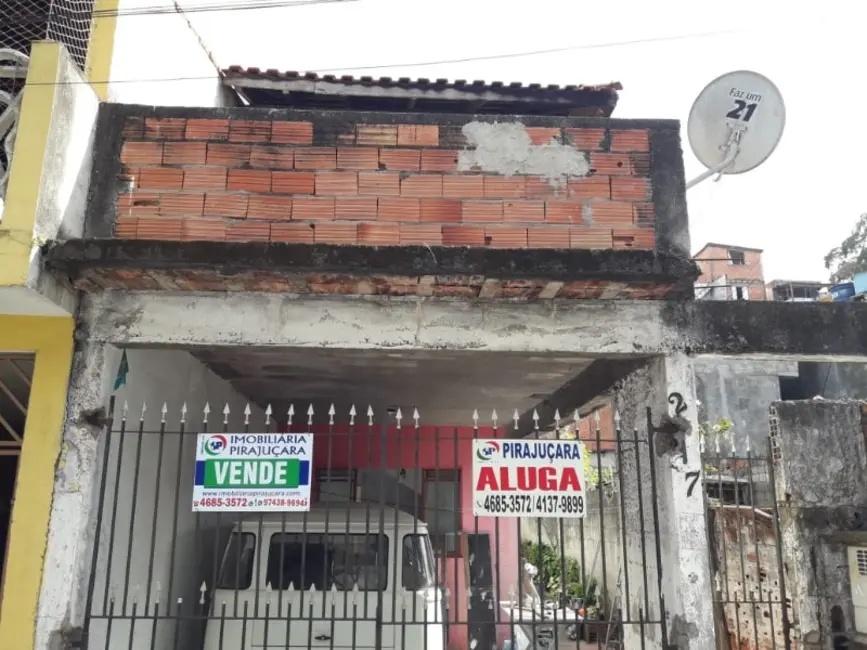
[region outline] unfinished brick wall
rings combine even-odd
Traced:
[[[709,283],[723,276],[733,283],[743,283],[748,286],[750,300],[766,300],[761,251],[714,245],[708,245],[695,257],[703,274],[696,280],[700,283]],[[728,262],[728,254],[731,249],[744,252],[744,265],[735,265]]]
[[[602,406],[595,409],[579,421],[577,434],[579,439],[585,442],[588,450],[594,452],[599,451],[617,451],[617,432],[615,427],[614,414],[611,406]],[[631,439],[632,432],[628,431],[621,434],[621,440],[625,442]]]
[[[114,198],[113,233],[117,238],[165,240],[265,241],[336,244],[462,246],[508,248],[654,249],[656,242],[650,171],[650,141],[648,129],[607,128],[601,119],[597,128],[527,126],[526,132],[533,147],[552,142],[583,152],[590,169],[586,176],[554,180],[534,175],[493,173],[478,166],[459,171],[460,152],[472,148],[459,124],[368,123],[349,114],[330,113],[328,119],[235,119],[224,117],[126,117],[119,149],[120,165]]]

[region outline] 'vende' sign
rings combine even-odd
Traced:
[[[474,488],[474,516],[580,518],[585,515],[585,481],[583,473],[582,444],[576,440],[475,440],[474,445],[473,474]]]
[[[193,511],[306,511],[310,509],[311,466],[312,462],[313,434],[198,434],[198,441],[193,496]]]

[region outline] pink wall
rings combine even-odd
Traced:
[[[311,428],[304,424],[293,425],[291,431],[297,433],[311,431],[317,436],[314,448],[314,469],[353,469],[461,469],[460,506],[462,531],[466,533],[485,533],[490,534],[497,617],[505,617],[497,602],[507,599],[510,588],[517,585],[519,560],[518,537],[518,519],[474,518],[472,499],[473,438],[502,438],[505,432],[503,428],[479,427],[478,433],[471,427],[450,427],[422,426],[417,430],[412,426],[390,426],[385,431],[376,424],[370,430],[366,424],[356,425],[352,434],[347,423],[333,425],[315,425]],[[449,629],[449,650],[464,650],[468,648],[466,558],[444,558],[440,564],[440,574],[450,592],[450,620],[460,622]],[[508,632],[508,626],[501,626],[501,637]],[[383,464],[383,440],[385,444],[385,456]]]

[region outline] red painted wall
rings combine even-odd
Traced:
[[[468,533],[486,533],[490,535],[495,585],[495,602],[506,600],[510,589],[517,586],[519,562],[518,535],[518,519],[474,518],[472,499],[473,438],[502,438],[505,432],[503,428],[479,427],[477,432],[471,427],[422,426],[417,430],[412,426],[369,427],[365,424],[356,425],[352,434],[347,422],[332,426],[298,424],[291,427],[293,433],[312,431],[316,436],[314,447],[314,469],[351,469],[461,469],[460,506],[462,531]],[[442,561],[440,571],[451,594],[449,619],[461,623],[450,628],[449,650],[468,650],[466,558],[447,558]],[[509,626],[501,626],[500,642],[509,631]],[[498,611],[494,615],[505,619],[505,613]]]

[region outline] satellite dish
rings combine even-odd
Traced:
[[[693,154],[709,170],[686,184],[689,188],[716,174],[718,181],[722,174],[740,174],[758,167],[772,154],[781,139],[785,124],[785,106],[779,89],[765,76],[751,71],[734,71],[716,78],[701,91],[693,104],[688,118],[687,135]]]

